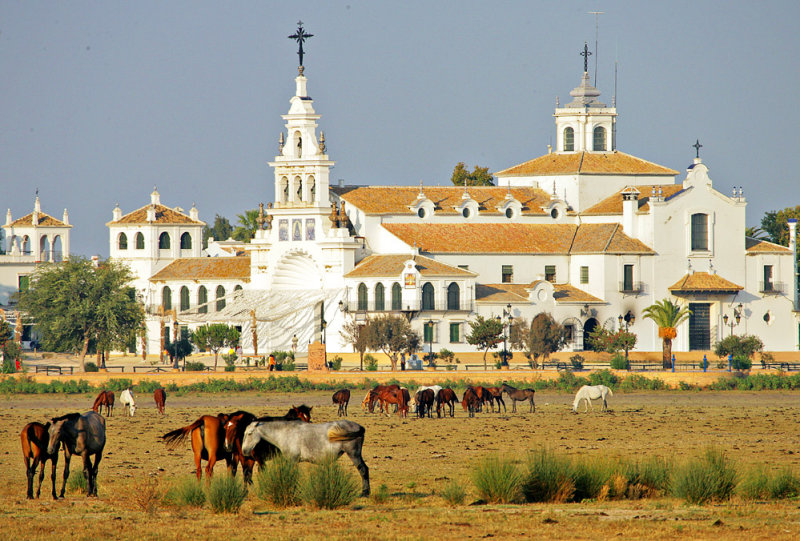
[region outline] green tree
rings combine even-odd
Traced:
[[[212,323],[196,328],[191,334],[191,342],[201,350],[210,351],[214,354],[214,368],[216,371],[218,360],[218,353],[224,348],[230,348],[238,345],[240,337],[240,333],[235,327],[220,323]]]
[[[14,340],[14,331],[7,321],[3,320],[0,323],[0,351],[4,359],[3,365],[0,368],[0,372],[5,373],[16,373],[16,362],[21,356],[21,348],[18,343]]]
[[[475,166],[471,173],[463,162],[458,162],[454,168],[451,178],[453,185],[463,186],[466,180],[466,185],[471,186],[494,186],[494,181],[493,177],[488,171],[488,167]]]
[[[166,347],[168,353],[174,362],[173,368],[177,370],[182,359],[185,363],[185,358],[192,353],[193,348],[191,342],[185,338],[180,339],[169,343]]]
[[[255,232],[259,229],[258,218],[258,209],[253,209],[251,210],[246,210],[244,214],[238,214],[237,216],[239,220],[237,227],[233,230],[232,237],[236,240],[243,242],[248,242],[255,237]]]
[[[354,352],[358,352],[360,357],[360,368],[363,372],[363,365],[364,355],[367,350],[368,344],[368,333],[367,328],[368,324],[359,324],[355,319],[351,319],[343,325],[340,334],[345,342],[353,347]]]
[[[494,348],[502,341],[503,327],[502,322],[490,317],[489,319],[479,315],[474,321],[468,321],[472,331],[466,337],[468,344],[476,346],[483,351],[484,370],[487,370],[486,355],[488,350]]]
[[[662,341],[662,367],[666,369],[672,367],[672,341],[677,335],[677,327],[684,321],[690,317],[691,312],[687,307],[674,303],[669,299],[662,299],[661,301],[657,301],[643,310],[643,317],[653,320],[658,327],[658,334]]]
[[[771,242],[782,245],[788,246],[789,242],[788,218],[800,219],[800,205],[793,207],[789,207],[776,211],[769,211],[762,217],[761,224],[761,228],[766,234]]]
[[[203,247],[207,249],[208,243],[208,239],[211,237],[218,241],[226,240],[232,237],[233,229],[228,219],[217,214],[215,217],[214,223],[212,227],[206,226],[203,229]]]
[[[142,305],[136,301],[133,288],[128,285],[133,279],[133,275],[127,266],[110,260],[101,263],[97,268],[87,259],[73,256],[66,261],[58,264],[38,266],[34,272],[29,289],[21,293],[19,299],[20,310],[31,317],[42,338],[43,348],[55,351],[78,351],[83,369],[90,341],[96,340],[98,351],[107,351],[112,348],[123,349],[145,320]]]
[[[407,319],[403,316],[391,315],[385,315],[368,321],[366,328],[362,331],[367,333],[366,343],[368,348],[374,351],[382,351],[389,357],[393,371],[396,370],[399,354],[412,348],[415,344],[419,345],[419,336],[411,327]]]
[[[602,351],[615,354],[626,349],[629,351],[635,347],[637,340],[636,334],[622,329],[615,332],[601,326],[599,326],[589,334],[591,346],[597,351]]]
[[[757,352],[763,351],[764,345],[759,337],[751,335],[730,335],[715,344],[714,352],[719,357],[733,356],[733,368],[738,369],[746,369],[751,367],[753,355]]]
[[[561,325],[548,313],[540,313],[529,324],[523,319],[522,324],[515,333],[512,325],[512,347],[516,347],[517,343],[524,347],[518,348],[526,351],[526,357],[532,358],[536,364],[540,355],[545,360],[553,353],[560,350],[566,342],[566,329]]]

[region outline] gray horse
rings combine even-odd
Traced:
[[[253,422],[246,427],[242,443],[242,451],[245,456],[250,456],[253,450],[262,439],[275,446],[287,457],[305,461],[320,461],[331,455],[338,457],[346,453],[356,467],[362,478],[362,496],[370,495],[369,470],[362,457],[362,449],[365,431],[363,426],[348,420],[340,420],[323,423],[308,423],[301,421],[287,421]]]
[[[65,447],[65,463],[63,481],[61,493],[63,495],[66,482],[69,475],[69,468],[71,455],[81,455],[83,462],[83,473],[87,481],[87,496],[97,496],[97,489],[96,478],[106,440],[105,419],[93,410],[83,414],[73,413],[53,418],[49,429],[49,438],[48,453],[53,455],[58,449],[61,442]],[[91,462],[91,455],[95,455],[94,466]]]

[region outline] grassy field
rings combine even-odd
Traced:
[[[64,500],[53,502],[49,497],[49,477],[45,479],[41,500],[25,500],[25,478],[18,433],[27,421],[45,421],[53,415],[90,409],[93,397],[40,395],[0,397],[0,529],[8,538],[131,539],[252,538],[291,539],[314,538],[345,539],[514,538],[519,536],[563,539],[655,538],[796,539],[800,530],[800,509],[796,500],[777,502],[750,502],[735,498],[723,504],[693,506],[672,498],[565,504],[474,505],[476,498],[469,476],[473,466],[489,454],[524,461],[527,451],[545,446],[567,456],[640,458],[654,456],[680,460],[699,455],[711,445],[723,450],[742,467],[757,464],[800,469],[800,395],[796,392],[617,392],[610,402],[611,412],[571,413],[571,395],[548,392],[537,393],[537,413],[498,414],[482,413],[470,419],[459,406],[453,419],[386,418],[361,412],[356,392],[351,401],[350,418],[367,427],[364,458],[370,468],[373,494],[384,484],[389,495],[384,502],[363,498],[341,511],[316,511],[304,506],[277,510],[251,494],[237,515],[214,515],[208,510],[158,504],[151,512],[141,509],[142,495],[149,490],[161,491],[192,474],[194,468],[188,443],[171,452],[157,439],[165,432],[188,424],[201,415],[244,408],[255,413],[283,414],[290,405],[303,402],[314,407],[313,421],[334,420],[336,412],[328,392],[279,393],[192,394],[167,398],[167,416],[157,416],[151,396],[137,396],[140,408],[134,418],[124,417],[121,408],[108,421],[108,441],[99,474],[99,499],[93,500],[69,492]],[[437,494],[453,479],[468,489],[464,505],[451,507]],[[346,456],[341,464],[357,475]],[[72,470],[80,470],[79,460],[73,459]]]

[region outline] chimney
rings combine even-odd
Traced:
[[[639,191],[633,187],[627,187],[622,193],[623,221],[622,219],[623,231],[629,236],[635,238],[637,233],[636,228],[636,213],[638,210],[638,199]]]
[[[122,216],[122,212],[118,204],[118,202],[112,212],[112,220],[114,221],[118,221],[120,220]],[[65,212],[66,214],[66,209]]]
[[[155,222],[156,218],[156,209],[154,204],[152,204],[148,207],[147,212],[146,221],[149,222]]]
[[[798,292],[798,278],[797,265],[798,251],[796,234],[797,236],[797,219],[793,218],[788,218],[789,236],[789,246],[792,253],[792,263],[791,267],[792,271],[792,280],[791,280],[793,291],[793,305],[794,311],[800,311],[800,292]]]
[[[69,225],[69,217],[67,209],[65,208],[62,216],[62,220],[64,224]]]

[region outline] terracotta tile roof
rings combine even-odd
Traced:
[[[765,253],[772,253],[791,254],[792,252],[788,247],[762,240],[755,239],[750,237],[746,237],[746,251],[748,254]]]
[[[340,188],[332,186],[331,191],[337,194],[347,203],[369,214],[412,214],[408,207],[413,204],[419,193],[419,187],[407,186],[361,186]],[[453,207],[461,204],[464,188],[459,186],[423,186],[423,194],[435,204],[435,213],[454,215],[458,213]],[[478,203],[480,214],[500,215],[496,207],[501,206],[509,190],[505,187],[468,187],[467,191],[471,198]],[[542,215],[546,213],[540,208],[549,204],[551,197],[547,192],[538,188],[523,187],[519,188],[511,188],[510,192],[522,205],[522,215]]]
[[[205,225],[203,221],[194,220],[187,215],[174,209],[162,205],[155,205],[156,210],[155,223],[164,224],[184,224]],[[123,216],[118,220],[110,222],[106,225],[131,224],[145,224],[151,222],[147,222],[147,211],[151,205],[145,205],[145,206]]]
[[[540,281],[535,281],[529,284],[513,284],[509,283],[493,284],[476,284],[476,301],[488,303],[528,303],[529,291]],[[604,301],[569,284],[553,284],[554,290],[554,299],[560,303],[604,303]]]
[[[496,176],[526,176],[549,175],[592,174],[621,175],[661,175],[676,176],[679,172],[618,151],[608,152],[551,153],[495,173]]]
[[[639,253],[650,254],[655,253],[643,243],[624,234],[618,224],[518,224],[411,224],[389,223],[381,226],[410,246],[415,245],[428,253],[513,253],[536,254],[603,253]]]
[[[72,227],[71,225],[67,225],[62,221],[42,212],[38,212],[38,227]],[[11,222],[10,226],[32,226],[33,222],[33,212]]]
[[[638,210],[641,212],[646,212],[650,210],[649,202],[654,187],[661,188],[665,200],[667,200],[684,190],[681,184],[665,184],[663,185],[638,185],[634,187],[641,193],[638,199]],[[622,189],[615,194],[604,199],[598,203],[580,213],[580,215],[620,215],[623,213],[622,196]]]
[[[728,292],[733,293],[741,290],[744,288],[717,275],[704,272],[696,272],[685,275],[677,282],[668,288],[672,292],[714,292],[723,293]]]
[[[404,263],[412,257],[408,254],[390,254],[386,255],[371,255],[359,262],[355,268],[345,275],[346,278],[371,277],[399,277],[404,269]],[[478,275],[473,272],[439,262],[427,257],[417,255],[415,258],[417,270],[424,276],[457,276],[472,277]]]
[[[150,282],[158,282],[170,280],[211,280],[215,279],[226,280],[240,280],[250,282],[250,256],[236,257],[213,258],[209,257],[191,258],[181,258],[174,261],[150,278]]]

